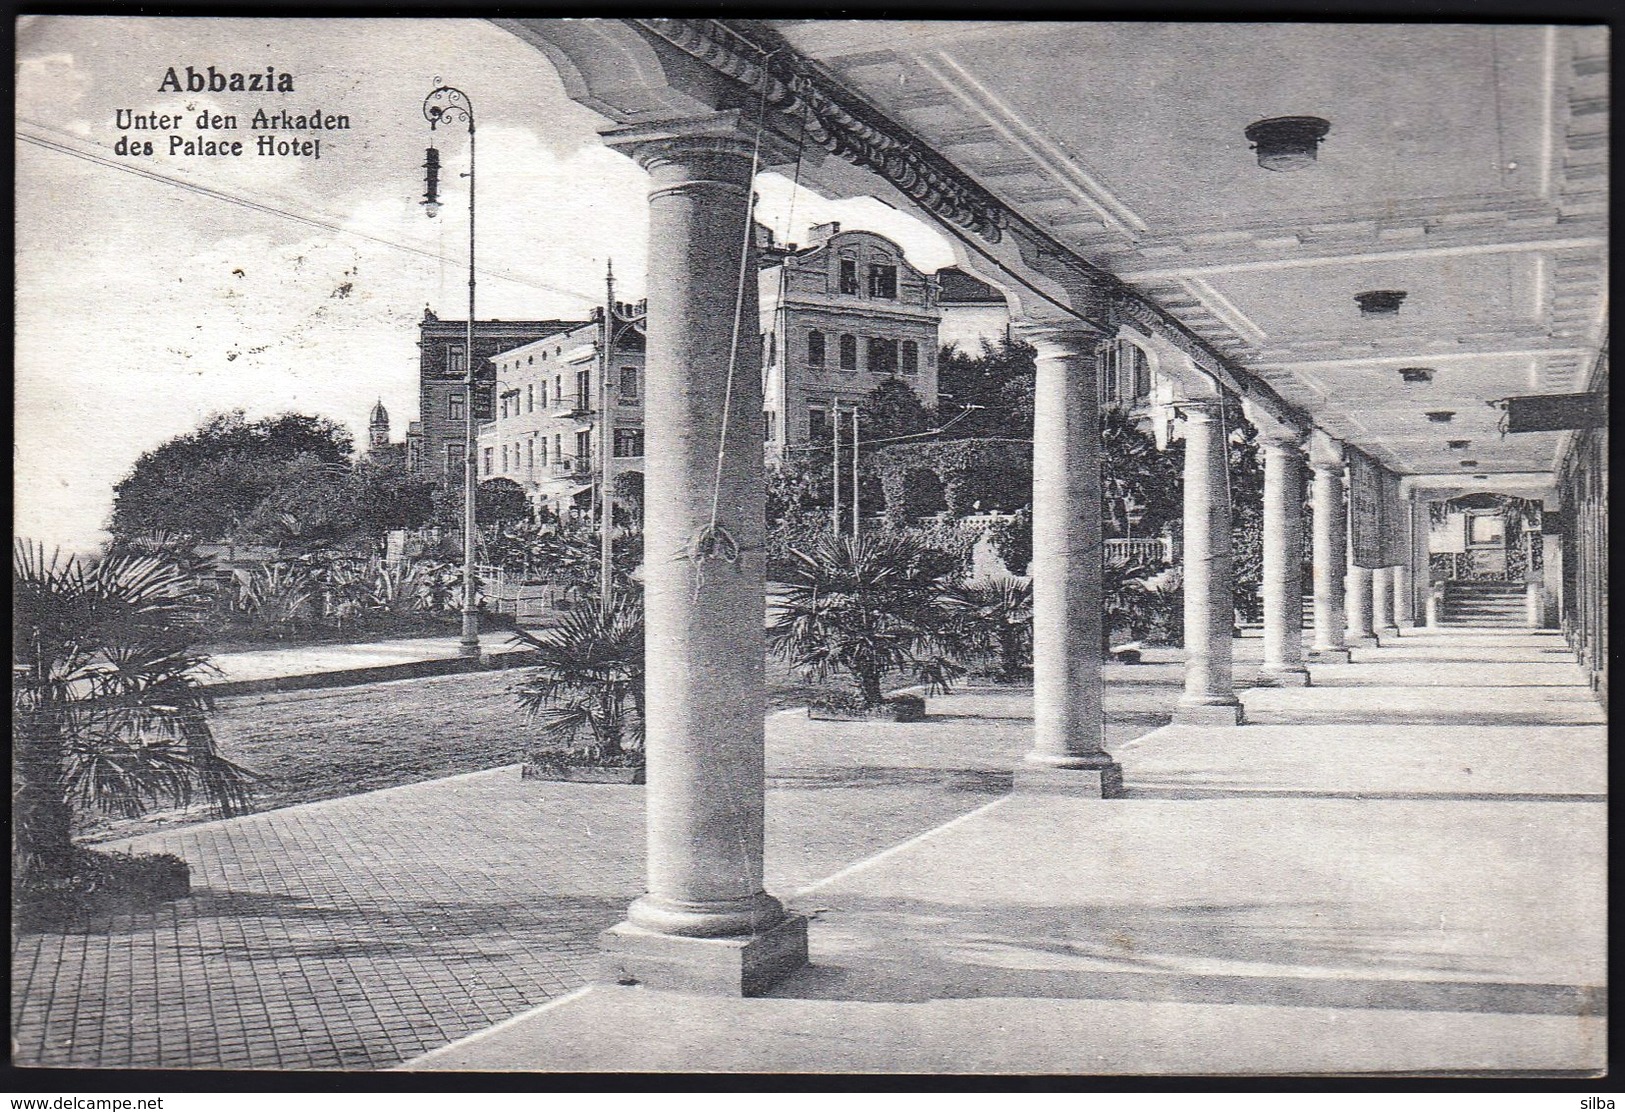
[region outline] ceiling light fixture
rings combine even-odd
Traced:
[[[1403,380],[1406,384],[1425,383],[1430,382],[1433,377],[1433,372],[1430,368],[1416,367],[1408,367],[1398,370]]]
[[[1424,414],[1428,421],[1434,423],[1448,423],[1453,419],[1454,411],[1428,411]]]
[[[1359,293],[1353,296],[1363,315],[1374,316],[1397,315],[1401,304],[1407,296],[1407,291],[1399,290],[1373,290]]]
[[[1291,172],[1305,169],[1317,161],[1318,146],[1330,129],[1329,121],[1313,116],[1289,116],[1257,121],[1244,129],[1244,136],[1257,154],[1257,163],[1261,168],[1278,172]]]

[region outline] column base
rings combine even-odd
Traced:
[[[1345,637],[1348,648],[1362,648],[1379,647],[1380,643],[1378,638],[1375,634],[1363,635],[1356,635],[1350,634]]]
[[[1338,664],[1348,664],[1351,660],[1351,654],[1349,648],[1338,648],[1314,649],[1308,653],[1310,661],[1315,663]]]
[[[1232,704],[1182,704],[1175,707],[1171,723],[1177,725],[1238,726],[1245,722],[1244,709],[1238,701]]]
[[[1085,767],[1069,767],[1028,760],[1014,770],[1012,791],[1016,793],[1038,793],[1061,794],[1085,798],[1111,799],[1126,795],[1121,766],[1108,758],[1102,762]]]
[[[661,934],[623,921],[599,934],[601,982],[626,985],[634,984],[658,990],[733,997],[758,995],[808,963],[808,919],[799,915],[788,915],[772,927],[752,935],[710,938]]]
[[[1378,638],[1389,637],[1398,637],[1400,631],[1398,626],[1384,626],[1376,631]]]
[[[1255,682],[1255,686],[1266,687],[1311,687],[1310,674],[1306,668],[1298,667],[1284,667],[1276,668],[1266,667],[1261,669]]]
[[[1397,624],[1400,630],[1415,628],[1419,625],[1415,619],[1400,619]]]

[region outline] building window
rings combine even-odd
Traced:
[[[527,384],[526,389],[526,413],[534,412],[534,384]]]
[[[535,467],[535,439],[526,440],[526,468],[527,472],[533,472]]]
[[[591,430],[581,430],[576,433],[576,455],[578,465],[585,467],[591,459]]]
[[[809,439],[817,441],[826,439],[830,436],[827,410],[819,407],[810,407],[808,411],[808,433]]]
[[[918,374],[919,364],[919,349],[917,341],[905,340],[901,346],[901,372],[905,375],[912,376]]]
[[[639,390],[639,376],[637,367],[624,366],[620,368],[619,385],[620,400],[624,402],[634,403],[638,400]]]
[[[483,452],[484,475],[488,476],[492,475],[493,471],[494,455],[494,449],[487,447]]]
[[[555,406],[562,405],[563,400],[562,389],[562,376],[556,376],[554,382],[554,402]]]
[[[764,438],[766,442],[775,442],[777,438],[776,433],[777,414],[773,411],[764,411],[763,415],[764,419]]]
[[[577,372],[576,381],[576,404],[578,409],[582,411],[589,411],[593,408],[592,404],[593,396],[591,381],[591,369],[584,369]]]
[[[844,370],[857,370],[857,340],[855,336],[848,334],[843,334],[840,338],[839,344],[840,350],[840,367]]]
[[[508,445],[504,444],[501,449],[502,453],[502,471],[505,475],[509,469],[509,449]],[[490,473],[489,461],[487,464],[486,473]],[[486,449],[488,461],[491,449]]]
[[[852,259],[841,259],[840,263],[839,280],[839,292],[843,294],[854,295],[858,294],[857,263]]]
[[[774,364],[776,360],[776,333],[770,331],[764,335],[765,363],[770,366]]]
[[[870,266],[868,272],[868,295],[873,298],[895,299],[897,295],[897,266],[876,264]]]
[[[871,338],[867,341],[867,369],[871,374],[886,375],[896,375],[898,368],[898,341],[889,339]]]
[[[448,474],[460,474],[464,466],[464,460],[465,444],[460,442],[453,442],[445,445],[445,469]]]
[[[545,435],[540,438],[540,464],[545,468],[548,461],[548,444]]]
[[[555,463],[564,463],[564,455],[562,451],[562,434],[555,434],[553,448]]]
[[[643,444],[644,434],[642,428],[616,428],[614,432],[614,455],[618,458],[634,458],[643,456]]]
[[[446,366],[448,374],[465,374],[467,369],[467,363],[464,355],[465,351],[464,344],[448,344],[446,350]]]
[[[448,419],[454,421],[462,421],[466,419],[465,406],[465,395],[461,392],[454,392],[448,396]]]
[[[826,351],[825,335],[821,331],[813,330],[808,333],[807,342],[807,361],[810,366],[821,367],[825,365]]]

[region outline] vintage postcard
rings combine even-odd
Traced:
[[[455,1075],[576,1073],[1539,1079],[1578,1085],[1605,1076],[1610,28],[1588,22],[1351,23],[679,18],[279,19],[32,15],[16,21],[12,1066],[20,1089],[36,1070],[421,1071],[426,1088]]]

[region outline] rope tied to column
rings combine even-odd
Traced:
[[[728,530],[719,524],[721,483],[726,459],[743,310],[745,280],[748,270],[757,196],[753,186],[759,170],[761,141],[764,129],[769,85],[765,82],[759,102],[752,145],[750,181],[743,231],[723,403],[722,419],[713,485],[709,520],[689,543],[683,555],[695,568],[693,599],[697,603],[705,581],[705,562],[718,559],[735,566],[744,549]]]

